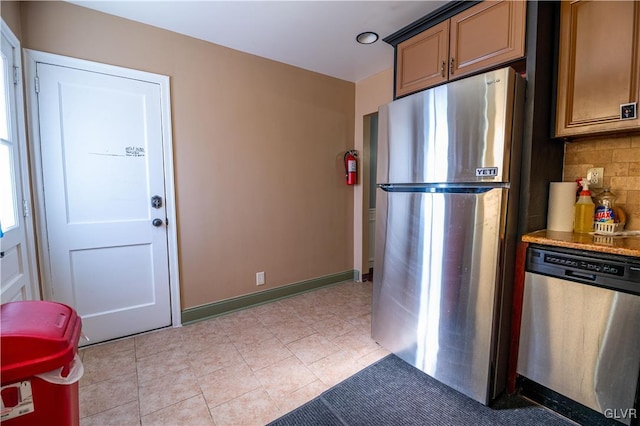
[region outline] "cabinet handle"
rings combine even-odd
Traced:
[[[452,76],[454,73],[454,59],[453,57],[450,59],[450,63],[449,72]]]
[[[441,66],[441,75],[444,79],[445,75],[445,63],[446,65],[445,61],[442,61]]]

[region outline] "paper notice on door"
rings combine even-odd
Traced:
[[[129,146],[125,148],[126,156],[131,157],[144,157],[145,155],[145,150],[143,147],[139,147]]]

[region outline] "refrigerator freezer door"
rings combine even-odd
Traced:
[[[513,132],[512,126],[517,89],[522,90],[525,81],[509,67],[484,74],[460,80],[415,94],[380,107],[379,112],[378,158],[377,183],[507,182],[511,181],[509,167],[513,134],[517,137],[518,131]]]
[[[376,223],[387,225],[377,227],[375,259],[372,326],[372,337],[384,347],[436,379],[486,405],[493,396],[490,389],[494,381],[491,364],[495,357],[495,344],[499,308],[497,283],[499,274],[504,212],[509,189],[496,188],[492,189],[465,190],[457,189],[453,191],[425,189],[432,192],[386,192],[378,188]]]

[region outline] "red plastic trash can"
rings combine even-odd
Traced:
[[[63,304],[45,301],[20,301],[7,303],[0,306],[0,352],[1,408],[0,421],[8,426],[31,425],[49,425],[72,426],[79,425],[79,410],[78,383],[83,373],[83,366],[77,354],[79,337],[81,332],[81,319],[73,309]]]

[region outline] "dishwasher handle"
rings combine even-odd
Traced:
[[[594,282],[596,281],[597,277],[595,274],[591,274],[574,271],[570,270],[565,270],[565,275],[572,278],[584,280],[588,280]]]

